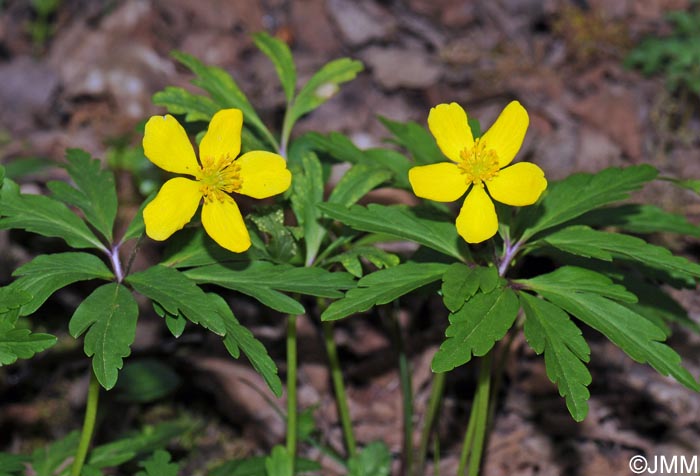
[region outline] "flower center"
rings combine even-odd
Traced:
[[[476,138],[472,147],[463,149],[460,153],[461,160],[457,165],[463,175],[465,175],[465,181],[469,184],[480,185],[498,175],[499,169],[499,163],[497,153],[492,149],[486,149],[486,144]]]
[[[211,202],[216,199],[221,202],[225,200],[226,194],[240,190],[242,184],[242,180],[240,176],[240,166],[234,159],[227,156],[218,161],[210,157],[201,158],[202,168],[199,180],[201,186],[200,190],[206,202]]]

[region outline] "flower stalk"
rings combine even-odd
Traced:
[[[91,368],[86,408],[83,426],[80,439],[71,470],[71,476],[80,476],[83,468],[94,431],[98,406],[100,386],[95,374]]]

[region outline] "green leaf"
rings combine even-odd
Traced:
[[[323,202],[324,183],[321,163],[313,152],[304,154],[295,161],[290,161],[290,169],[294,177],[292,184],[291,206],[299,224],[304,232],[304,240],[306,247],[305,264],[310,267],[316,257],[326,231],[318,221],[320,213],[316,205]]]
[[[250,458],[230,460],[208,473],[208,476],[260,476],[266,474],[265,462],[268,457],[260,456],[248,457]],[[295,470],[296,474],[306,474],[309,472],[317,471],[321,469],[319,464],[314,461],[302,458],[296,458],[295,465]]]
[[[400,239],[410,240],[455,258],[462,259],[459,246],[461,242],[454,223],[441,220],[435,220],[433,216],[420,216],[418,210],[400,206],[386,206],[375,204],[371,204],[366,207],[355,205],[349,208],[335,204],[325,203],[318,206],[327,215],[355,229],[362,231],[387,234]]]
[[[193,431],[192,422],[167,422],[152,426],[147,426],[140,432],[127,435],[116,441],[99,446],[91,451],[88,462],[91,466],[98,468],[115,467],[133,459],[142,454],[147,454],[165,447],[172,439],[179,436],[188,431]]]
[[[310,144],[313,149],[324,153],[336,161],[341,162],[348,162],[352,164],[360,163],[365,160],[364,152],[355,145],[346,135],[336,132],[332,132],[325,135],[314,132],[308,132],[296,140],[292,145],[292,151],[296,145]]]
[[[389,476],[391,468],[391,454],[385,443],[377,441],[367,444],[359,453],[348,460],[348,472],[347,476]]]
[[[62,238],[70,246],[74,248],[96,248],[102,250],[107,250],[101,242],[90,230],[84,222],[64,204],[52,198],[40,195],[34,195],[20,194],[19,187],[13,182],[6,180],[0,194],[0,229],[21,229],[44,236]]]
[[[0,321],[0,366],[12,364],[18,359],[28,359],[33,357],[36,353],[41,352],[54,345],[58,339],[55,336],[41,333],[33,333],[28,329],[15,329],[11,323]]]
[[[409,262],[386,269],[377,271],[365,276],[357,282],[357,288],[351,289],[346,293],[345,297],[332,303],[321,315],[322,320],[327,321],[340,319],[355,313],[363,312],[374,306],[388,303],[416,289],[438,280],[447,269],[447,265],[439,263],[415,263]]]
[[[69,332],[75,339],[87,330],[84,341],[84,350],[86,355],[93,358],[93,369],[98,380],[105,389],[110,390],[116,383],[119,371],[123,365],[123,358],[129,356],[131,352],[130,346],[134,341],[138,316],[138,306],[131,293],[127,288],[117,283],[109,283],[98,288],[79,305],[72,317],[69,324]]]
[[[644,184],[654,179],[658,172],[654,167],[647,165],[640,165],[624,168],[609,168],[595,174],[580,173],[572,175],[561,181],[550,184],[547,191],[538,204],[523,210],[518,216],[517,229],[524,229],[521,240],[525,240],[540,232],[571,220],[591,210],[628,197],[630,192],[637,190]]]
[[[28,303],[32,300],[32,295],[27,292],[17,288],[17,286],[6,286],[4,287],[0,287],[0,320],[4,317],[1,315],[7,313],[10,311],[19,309],[24,305]]]
[[[411,154],[416,165],[424,165],[444,161],[444,156],[438,147],[434,138],[426,129],[417,123],[413,122],[397,122],[381,116],[377,116],[380,121],[395,137],[397,142],[408,150]]]
[[[362,162],[368,163],[373,166],[381,165],[390,171],[393,175],[394,186],[399,188],[412,189],[408,180],[408,173],[412,165],[406,156],[394,150],[382,148],[372,148],[364,151],[365,157]]]
[[[21,178],[31,175],[43,174],[47,169],[55,167],[55,162],[45,157],[23,157],[21,158],[16,158],[4,165],[4,175],[0,169],[0,188],[2,188],[2,183],[4,176],[15,181]]]
[[[290,228],[284,225],[284,209],[278,206],[266,208],[258,208],[254,214],[250,214],[247,218],[254,223],[260,232],[265,234],[269,237],[265,243],[256,244],[254,241],[253,245],[270,260],[277,262],[286,263],[290,262],[298,253],[298,248],[296,240]]]
[[[445,333],[447,339],[443,342],[433,358],[432,366],[433,372],[446,372],[466,363],[474,356],[482,356],[489,352],[494,344],[504,336],[514,322],[519,310],[519,302],[516,294],[510,288],[496,288],[490,292],[477,294],[463,305],[457,313],[453,313],[449,315],[450,324]]]
[[[118,206],[113,172],[103,169],[100,161],[92,158],[87,152],[79,149],[67,149],[66,156],[68,162],[66,168],[76,187],[74,188],[64,182],[53,181],[48,183],[49,189],[53,192],[55,197],[66,203],[82,210],[87,220],[108,242],[112,242],[112,234]]]
[[[614,258],[639,262],[649,267],[688,277],[700,277],[700,265],[679,256],[675,256],[666,248],[649,244],[640,238],[628,235],[594,230],[586,226],[578,225],[562,229],[544,237],[542,241],[560,250],[588,258],[593,258],[610,261]]]
[[[229,353],[235,358],[239,358],[241,349],[254,368],[264,379],[273,393],[279,398],[282,394],[282,383],[278,375],[278,369],[275,363],[269,355],[263,344],[253,335],[251,331],[239,323],[227,303],[221,296],[214,294],[210,294],[211,299],[213,299],[224,321],[226,329],[226,334],[224,338],[224,344]]]
[[[291,103],[294,96],[297,75],[291,51],[286,43],[264,32],[260,32],[253,35],[254,42],[259,49],[270,59],[274,66],[283,88],[288,104]]]
[[[364,163],[360,163],[353,166],[345,172],[334,188],[329,197],[328,202],[348,207],[354,204],[367,193],[391,178],[392,174],[389,170]]]
[[[595,271],[574,266],[564,266],[552,272],[529,279],[514,280],[514,282],[539,292],[549,292],[565,294],[583,292],[597,294],[622,302],[633,303],[637,302],[637,296],[629,292],[622,285],[616,284],[608,277]]]
[[[666,337],[664,331],[654,324],[630,309],[603,296],[591,292],[566,290],[537,286],[539,277],[528,280],[535,290],[548,300],[603,334],[635,361],[642,363],[648,363],[661,374],[673,376],[679,382],[691,389],[700,390],[700,386],[689,372],[680,365],[681,358],[674,350],[663,343]]]
[[[586,213],[576,220],[576,224],[583,224],[595,227],[612,226],[628,232],[640,234],[647,234],[660,232],[675,233],[696,237],[700,236],[700,227],[689,222],[685,216],[670,213],[658,207],[650,205],[626,204],[618,206],[603,208]]]
[[[214,66],[206,66],[193,56],[180,52],[174,51],[171,56],[190,69],[197,76],[191,83],[208,92],[213,100],[219,108],[238,108],[243,112],[244,123],[250,126],[263,136],[274,149],[278,148],[277,142],[261,120],[244,94],[230,75],[222,69]]]
[[[118,400],[130,403],[149,403],[163,398],[173,392],[180,385],[181,380],[177,373],[169,366],[156,359],[146,358],[129,362],[125,364],[114,391]]]
[[[553,304],[535,297],[527,293],[520,293],[521,302],[526,314],[526,320],[524,326],[524,334],[529,344],[538,355],[544,353],[546,369],[549,379],[558,386],[560,395],[566,399],[567,408],[574,419],[579,422],[584,420],[588,411],[587,401],[591,397],[587,387],[591,382],[592,378],[584,363],[589,361],[590,349],[578,327],[573,323],[565,312]]]
[[[153,104],[165,107],[171,114],[180,115],[184,115],[185,122],[193,122],[200,121],[209,122],[213,116],[220,108],[213,100],[208,97],[200,95],[196,95],[179,87],[168,86],[164,90],[156,92],[153,96]]]
[[[292,467],[293,456],[287,451],[286,447],[277,444],[272,450],[271,455],[265,459],[265,467],[267,476],[292,476],[293,474]]]
[[[692,191],[700,196],[700,180],[696,179],[677,179],[666,177],[662,179],[672,182],[675,185],[683,189]]]
[[[388,268],[398,265],[400,261],[398,256],[380,249],[373,246],[356,246],[349,250],[324,261],[324,264],[339,263],[350,273],[354,276],[359,278],[363,276],[362,258],[368,261],[379,269]]]
[[[171,458],[170,454],[166,451],[162,450],[156,450],[149,459],[143,461],[138,465],[145,469],[136,473],[136,476],[177,476],[179,468],[177,464],[170,462]]]
[[[22,306],[20,315],[28,315],[34,312],[57,290],[76,282],[93,279],[112,280],[114,275],[100,259],[91,254],[79,252],[68,252],[54,254],[40,255],[14,271],[13,276],[20,278],[9,286],[31,294],[32,298],[30,302]]]
[[[6,453],[0,453],[0,475],[5,476],[9,476],[13,473],[22,473],[26,470],[25,463],[29,459],[24,455],[18,455]],[[1,183],[1,177],[0,180]]]
[[[198,286],[179,271],[162,265],[155,265],[144,271],[127,276],[126,280],[136,291],[158,303],[171,315],[177,315],[181,313],[189,320],[206,328],[219,335],[225,335],[225,328],[223,320],[206,294]]]
[[[223,263],[247,261],[251,260],[250,251],[245,253],[234,253],[218,245],[206,234],[202,228],[197,227],[183,230],[172,236],[168,242],[161,265],[174,268],[184,268],[219,263]]]
[[[289,131],[291,127],[302,116],[315,109],[332,97],[338,91],[338,85],[351,80],[363,69],[362,63],[358,61],[347,58],[342,58],[330,62],[325,65],[317,72],[316,72],[300,91],[288,112],[289,118]]]
[[[499,278],[497,269],[493,267],[486,268],[482,267],[470,267],[460,263],[453,263],[447,270],[442,278],[443,281],[441,289],[445,306],[453,313],[459,311],[466,302],[480,289],[486,293],[492,291],[498,283]]]
[[[34,450],[31,456],[31,466],[36,476],[55,476],[56,470],[60,467],[64,467],[68,459],[74,457],[77,448],[80,435],[78,431],[73,431],[64,437]]]

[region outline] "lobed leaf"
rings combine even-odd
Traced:
[[[357,282],[357,288],[350,289],[343,298],[330,304],[321,316],[322,320],[327,321],[340,319],[355,313],[363,312],[374,306],[389,303],[414,290],[438,280],[447,269],[447,265],[439,263],[417,263],[409,262],[368,274]]]
[[[24,305],[28,303],[32,300],[32,295],[25,291],[17,288],[17,286],[6,286],[4,287],[0,287],[0,322],[6,317],[1,315],[19,309]]]
[[[324,187],[323,172],[320,161],[312,151],[302,155],[295,161],[290,154],[290,163],[289,167],[294,177],[292,184],[291,206],[299,224],[304,232],[304,239],[306,250],[305,262],[306,266],[311,266],[317,255],[326,231],[318,220],[320,213],[317,207],[323,200]]]
[[[348,169],[335,186],[328,199],[328,203],[333,203],[347,207],[355,204],[359,199],[363,197],[369,192],[392,177],[392,172],[384,168],[370,165],[366,163],[355,164],[349,169]]]
[[[294,456],[287,451],[287,448],[281,445],[276,445],[272,450],[270,455],[265,460],[265,468],[267,476],[293,476],[293,464]]]
[[[55,344],[58,339],[54,336],[49,334],[39,333],[33,333],[28,329],[15,329],[11,323],[0,321],[0,366],[7,365],[15,363],[19,359],[28,359],[33,357],[36,353],[44,351]]]
[[[193,122],[200,121],[209,122],[213,116],[220,108],[213,100],[208,97],[194,94],[179,87],[168,86],[164,90],[156,92],[153,96],[152,100],[155,105],[165,107],[171,114],[178,115],[184,115],[185,122]]]
[[[287,44],[280,40],[271,36],[265,32],[260,32],[253,35],[253,39],[256,46],[270,59],[274,66],[283,88],[288,105],[292,102],[295,90],[297,76],[292,54]]]
[[[325,203],[318,206],[328,216],[339,221],[352,228],[362,231],[387,234],[400,239],[406,239],[428,247],[454,258],[462,259],[459,246],[461,242],[453,223],[426,217],[419,216],[416,210],[401,206],[386,206],[375,204],[371,204],[366,207],[355,205],[349,208],[337,204]]]
[[[519,310],[519,302],[517,296],[511,289],[500,287],[486,293],[478,293],[463,305],[459,311],[449,315],[450,324],[446,330],[445,334],[447,338],[442,344],[434,356],[432,363],[433,372],[446,372],[466,363],[474,356],[482,356],[489,352],[496,342],[503,338],[514,322]]]
[[[498,283],[499,279],[498,272],[495,267],[470,267],[461,263],[453,263],[447,270],[442,278],[443,281],[441,289],[445,306],[452,312],[456,312],[480,289],[485,293],[492,291]]]
[[[334,263],[339,263],[351,274],[356,277],[362,277],[363,273],[362,260],[363,259],[368,261],[379,269],[388,268],[399,264],[400,260],[397,255],[390,253],[373,246],[355,246],[349,250],[334,256],[323,263],[327,264]]]
[[[74,431],[58,440],[54,441],[46,445],[42,445],[32,452],[30,460],[33,473],[37,476],[55,476],[56,470],[60,467],[65,467],[68,459],[74,456],[78,445],[80,435],[78,431]]]
[[[414,160],[415,165],[424,165],[444,161],[444,156],[438,147],[434,138],[426,129],[417,123],[409,121],[407,122],[399,122],[391,120],[385,117],[379,116],[379,121],[395,136],[396,142],[406,148],[411,154]]]
[[[196,227],[183,230],[174,235],[169,239],[166,247],[161,265],[178,269],[220,263],[247,261],[251,260],[250,251],[243,253],[234,253],[218,245],[206,234],[202,228]]]
[[[520,293],[520,300],[526,315],[524,327],[524,334],[529,344],[538,355],[544,354],[547,374],[550,380],[558,386],[560,395],[566,399],[567,408],[574,419],[579,422],[584,420],[588,411],[588,401],[590,394],[587,387],[592,381],[590,373],[583,363],[589,361],[590,349],[578,327],[573,323],[565,312],[555,305],[526,293]]]
[[[208,473],[208,476],[260,476],[266,474],[266,468],[265,464],[267,457],[261,456],[248,457],[250,458],[230,460]],[[296,458],[294,467],[296,474],[302,474],[307,475],[309,472],[320,471],[320,466],[317,462],[303,458]]]
[[[696,237],[700,236],[700,227],[689,222],[685,216],[670,213],[658,207],[651,205],[627,204],[623,205],[603,208],[588,212],[574,222],[595,227],[612,226],[631,233],[646,234],[661,232],[674,233]]]
[[[384,442],[376,441],[367,445],[357,454],[348,460],[348,472],[347,476],[389,476],[391,471],[392,455]]]
[[[162,450],[156,450],[149,459],[148,459],[138,464],[145,469],[136,473],[136,476],[178,476],[179,466],[180,465],[170,462],[171,458],[170,454],[166,451]]]
[[[168,314],[176,316],[181,313],[189,320],[206,328],[219,335],[225,335],[225,326],[222,318],[213,303],[202,290],[182,273],[175,269],[160,265],[155,265],[143,271],[126,276],[126,282],[132,286],[136,291],[160,304]]]
[[[84,340],[84,350],[86,355],[93,358],[93,369],[98,380],[105,389],[110,390],[116,383],[119,371],[123,365],[123,358],[129,356],[131,352],[130,346],[134,341],[138,316],[138,306],[131,293],[127,288],[118,283],[109,283],[98,288],[91,294],[78,306],[69,323],[69,332],[76,339],[87,330]]]

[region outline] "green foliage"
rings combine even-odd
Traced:
[[[210,121],[213,116],[220,108],[213,100],[206,96],[194,94],[180,87],[167,86],[164,90],[155,93],[153,97],[153,103],[156,105],[166,107],[170,114],[183,115],[186,122],[206,121]]]
[[[252,239],[253,245],[265,258],[271,261],[281,263],[288,263],[293,261],[298,253],[298,246],[297,241],[291,229],[284,225],[284,210],[279,206],[270,208],[258,210],[258,212],[247,217],[251,222],[253,222],[259,231],[267,236],[266,242],[259,240]]]
[[[144,470],[136,473],[136,476],[177,476],[179,468],[177,464],[170,462],[171,458],[170,454],[166,451],[162,450],[156,450],[150,458],[139,463]]]
[[[671,27],[671,33],[663,37],[648,37],[630,52],[625,61],[626,66],[640,69],[646,75],[660,73],[665,76],[668,89],[673,92],[683,89],[687,89],[696,95],[700,95],[700,50],[700,10],[696,6],[687,11],[680,10],[667,13],[666,18]]]
[[[283,42],[275,38],[264,32],[253,34],[255,45],[272,61],[283,88],[288,105],[292,102],[294,95],[297,75],[296,70],[291,52],[288,46]]]
[[[560,395],[566,399],[567,408],[575,421],[583,421],[588,411],[587,400],[591,397],[587,387],[591,382],[592,378],[584,363],[589,361],[590,350],[578,327],[570,320],[568,315],[558,307],[546,301],[537,298],[527,293],[520,293],[520,299],[527,317],[523,330],[526,338],[533,350],[538,354],[544,353],[546,370],[550,380],[558,386]]]
[[[363,312],[374,306],[388,303],[414,290],[438,280],[446,270],[447,265],[439,263],[415,263],[409,262],[386,269],[377,271],[365,276],[357,282],[357,288],[351,289],[346,293],[345,297],[332,303],[321,315],[322,320],[329,321],[343,318],[355,313]]]
[[[358,278],[363,276],[362,259],[366,260],[379,269],[388,268],[399,264],[400,258],[396,255],[372,246],[355,246],[349,250],[341,253],[325,261],[324,264],[340,263],[349,273]]]
[[[57,469],[65,465],[66,461],[73,456],[78,445],[79,437],[79,433],[75,431],[70,433],[63,438],[38,448],[32,454],[30,460],[31,467],[37,476],[54,476]]]
[[[432,366],[433,372],[446,372],[471,360],[472,355],[482,356],[489,352],[495,343],[503,337],[513,324],[519,310],[519,304],[517,296],[511,289],[499,286],[489,292],[478,293],[464,304],[459,311],[449,314],[450,324],[445,333],[447,339],[443,342],[433,358]]]
[[[149,403],[159,400],[173,392],[180,385],[181,380],[177,373],[169,366],[156,359],[145,358],[127,362],[120,373],[118,381],[114,389],[118,399],[122,401],[134,403]]]
[[[17,288],[16,286],[8,286],[4,287],[0,287],[0,322],[4,319],[3,315],[13,310],[17,310],[32,300],[32,295],[27,292]]]
[[[660,232],[673,233],[691,236],[700,237],[700,227],[692,224],[683,216],[670,213],[652,205],[625,204],[623,205],[601,208],[587,213],[577,219],[576,223],[597,227],[602,226],[614,227],[627,232],[638,234],[647,234]]]
[[[424,165],[444,161],[443,154],[437,146],[434,138],[425,128],[414,122],[397,122],[381,116],[378,117],[380,121],[395,137],[395,142],[404,147],[411,153],[416,165]]]
[[[354,204],[361,198],[381,184],[389,180],[393,175],[390,170],[380,166],[374,166],[364,162],[354,165],[348,169],[333,189],[327,202],[349,207]]]
[[[75,339],[87,330],[84,341],[85,354],[89,357],[93,357],[93,369],[98,380],[105,389],[111,389],[116,383],[119,369],[123,367],[123,358],[130,355],[130,346],[135,338],[136,324],[138,317],[138,306],[130,291],[119,283],[109,283],[98,288],[79,305],[72,317],[69,324],[69,331]]]
[[[355,456],[351,457],[348,461],[348,472],[347,476],[389,476],[391,469],[391,453],[384,442],[372,442],[365,447]]]
[[[453,258],[462,259],[459,236],[453,223],[442,220],[435,219],[435,212],[429,216],[421,216],[417,210],[401,206],[386,206],[375,204],[371,204],[366,207],[355,205],[349,208],[335,204],[325,203],[318,206],[322,211],[331,218],[335,219],[356,230],[377,233],[383,233],[397,238],[410,240],[433,249]]]
[[[230,460],[209,472],[208,476],[262,476],[267,475],[266,464],[268,457],[261,456],[249,457],[251,458]],[[307,474],[317,472],[320,468],[319,464],[313,461],[302,458],[296,458],[294,466],[296,474]],[[278,458],[283,458],[280,454],[278,449]],[[280,474],[286,474],[284,469]]]
[[[293,460],[294,456],[290,454],[284,446],[276,445],[272,450],[271,454],[265,460],[265,467],[267,476],[293,476]]]
[[[0,366],[12,364],[18,359],[28,359],[33,357],[36,353],[41,352],[54,345],[57,340],[55,336],[43,333],[33,333],[28,329],[15,329],[11,323],[0,321]]]
[[[158,303],[169,314],[175,316],[181,313],[189,320],[195,324],[199,324],[217,334],[222,336],[226,333],[222,317],[217,311],[216,305],[212,301],[200,288],[179,271],[158,264],[140,272],[132,274],[126,278],[126,282],[132,286],[136,291]]]
[[[169,241],[164,254],[161,264],[168,267],[177,268],[186,268],[206,265],[218,263],[222,264],[241,261],[248,262],[251,258],[251,252],[243,253],[234,253],[221,247],[217,244],[200,228],[192,228],[183,230],[172,237]]]
[[[469,267],[461,263],[454,263],[447,269],[442,278],[443,281],[441,290],[445,306],[449,311],[454,313],[460,310],[466,301],[468,301],[480,288],[483,293],[491,292],[497,285],[499,279],[498,273],[495,267]]]
[[[297,161],[290,160],[290,170],[293,174],[291,204],[292,209],[303,232],[306,249],[305,254],[305,265],[312,266],[326,232],[318,220],[320,213],[317,206],[323,202],[324,184],[322,166],[316,155],[311,151],[300,156]]]

